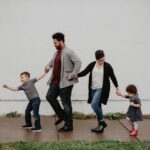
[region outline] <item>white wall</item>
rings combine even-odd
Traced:
[[[22,101],[17,100],[17,101],[8,100],[4,100],[0,101],[0,116],[6,116],[4,115],[10,112],[16,111],[22,114],[24,114],[26,106],[28,102],[24,100]],[[110,100],[108,104],[109,105],[103,105],[103,113],[106,114],[110,112],[119,112],[126,113],[129,103],[128,101]],[[87,102],[83,100],[79,101],[74,100],[73,102],[72,100],[73,110],[75,112],[81,112],[85,114],[92,114],[93,112],[92,108],[91,107]],[[50,106],[47,101],[43,100],[40,107],[40,114],[43,115],[49,116],[50,115],[54,115],[54,111],[53,110]],[[149,109],[149,101],[142,100],[142,110],[143,114],[150,114]]]
[[[62,0],[4,0],[0,0],[0,69],[1,71],[0,76],[0,100],[15,100],[26,99],[24,93],[20,92],[10,92],[2,88],[1,85],[5,83],[16,86],[20,85],[19,74],[25,70],[29,71],[33,77],[40,75],[55,51],[51,37],[52,34],[58,31],[65,33],[66,37],[66,43],[70,48],[74,49],[83,61],[82,70],[90,61],[94,60],[94,53],[96,49],[104,49],[106,56],[106,60],[110,62],[113,66],[121,88],[123,90],[130,83],[135,83],[138,87],[141,98],[149,100],[150,98],[150,73],[149,69],[150,63],[150,46],[149,42],[150,36],[150,0],[93,0],[95,1],[87,0]],[[72,99],[84,100],[87,99],[87,77],[80,80],[80,83],[76,85],[73,91]],[[49,73],[46,78],[39,82],[37,85],[38,90],[42,99],[44,99],[48,88],[46,83],[50,75]],[[114,87],[112,87],[110,99],[113,100],[120,100],[114,93]],[[14,103],[19,106],[19,104]]]

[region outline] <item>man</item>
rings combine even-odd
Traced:
[[[77,78],[73,78],[79,73],[81,66],[81,62],[79,58],[75,53],[75,52],[67,47],[66,48],[65,41],[65,37],[63,33],[56,33],[51,37],[53,38],[54,46],[56,47],[57,51],[54,55],[52,59],[49,63],[45,68],[45,72],[48,72],[52,67],[52,73],[50,79],[48,82],[49,86],[50,85],[46,98],[54,110],[58,117],[58,119],[55,123],[55,125],[57,125],[63,121],[65,121],[65,125],[57,131],[61,132],[72,131],[73,129],[72,111],[71,96],[73,85],[78,82]],[[64,109],[63,110],[57,99],[58,96],[60,96],[62,104]]]

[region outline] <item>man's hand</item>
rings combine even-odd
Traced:
[[[45,73],[48,73],[50,69],[46,67],[45,68]]]
[[[67,77],[68,80],[70,81],[74,79],[75,77],[74,73],[70,73]]]

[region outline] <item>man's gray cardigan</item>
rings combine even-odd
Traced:
[[[79,73],[81,66],[81,61],[79,57],[75,54],[75,52],[67,47],[66,47],[62,50],[61,61],[61,75],[60,84],[60,88],[64,88],[72,85],[78,82],[78,79],[76,78],[73,80],[69,81],[67,78],[67,77],[70,73],[74,73],[72,74],[77,75]],[[57,53],[58,52],[56,52],[53,57],[52,59],[46,67],[47,68],[49,69],[52,68],[52,73],[50,78],[48,82],[48,85],[50,85],[53,78],[53,72],[54,60]]]

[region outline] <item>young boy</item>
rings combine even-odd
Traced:
[[[141,108],[141,101],[138,95],[137,89],[135,85],[131,84],[132,85],[128,85],[126,89],[127,95],[124,95],[120,93],[120,94],[117,95],[119,96],[123,96],[121,97],[128,98],[130,102],[130,103],[127,113],[127,120],[131,123],[131,127],[132,127],[130,131],[130,135],[133,136],[137,136],[138,134],[138,122],[143,120],[143,118]]]
[[[40,118],[39,111],[40,104],[41,100],[40,101],[39,95],[35,86],[35,82],[36,82],[43,78],[46,74],[47,73],[42,73],[44,74],[40,76],[40,77],[32,79],[30,79],[30,73],[28,72],[22,72],[20,75],[20,80],[21,78],[22,85],[18,87],[11,87],[7,85],[3,85],[3,87],[12,91],[18,91],[23,90],[25,93],[29,101],[29,102],[26,108],[25,113],[25,122],[26,124],[22,126],[24,128],[33,130],[31,131],[33,132],[40,132],[41,130]],[[35,118],[35,124],[34,122],[35,127],[33,128],[32,129],[31,112],[33,109],[34,120]]]

